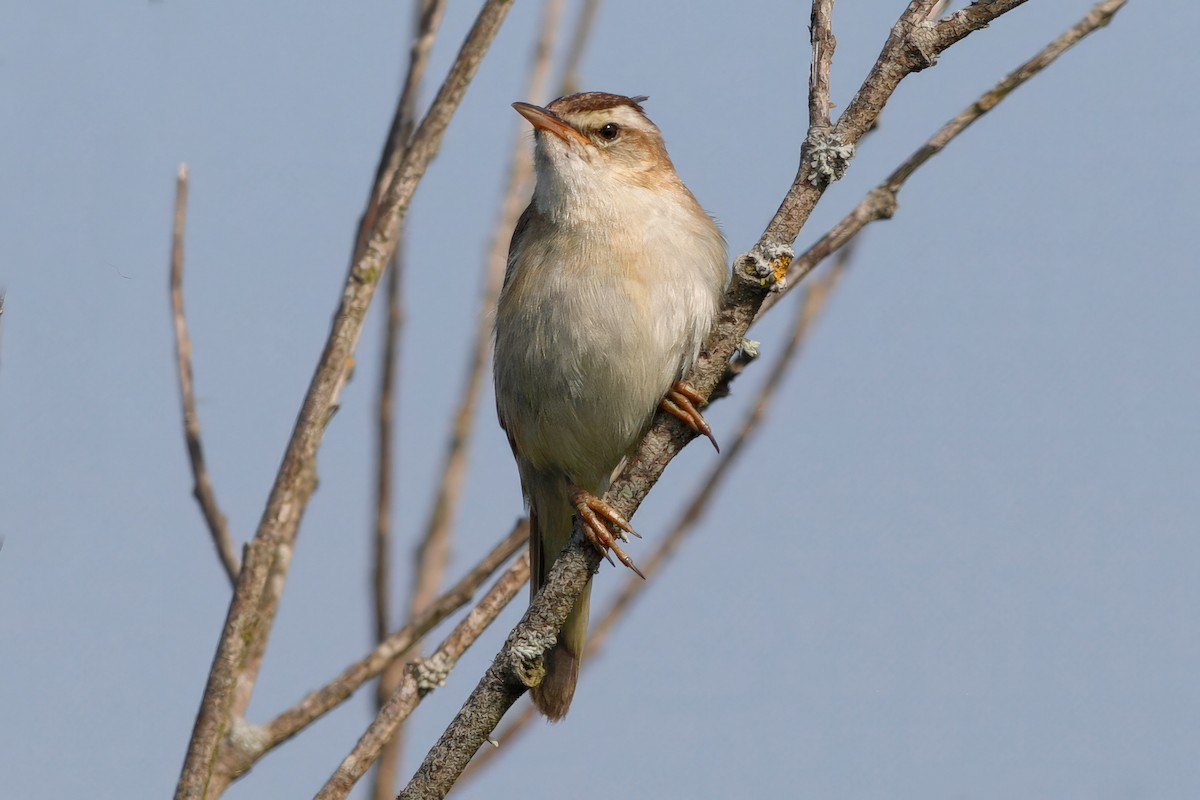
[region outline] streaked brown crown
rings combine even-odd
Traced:
[[[634,98],[604,92],[585,92],[565,96],[558,98],[547,105],[547,109],[558,115],[607,110],[621,106],[627,106],[635,110],[644,116],[645,112],[639,102],[648,99],[645,95]]]

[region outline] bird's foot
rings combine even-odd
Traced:
[[[705,399],[689,384],[681,380],[676,382],[664,397],[659,405],[663,410],[679,419],[699,434],[706,436],[719,454],[720,449],[714,437],[711,427],[697,408],[705,404]]]
[[[642,538],[632,528],[626,519],[612,506],[591,493],[575,487],[570,494],[570,500],[582,523],[583,532],[591,543],[610,563],[614,563],[611,555],[615,554],[618,560],[644,579],[644,575],[619,545],[618,540],[629,542],[628,535]],[[616,535],[608,528],[609,523],[617,529]]]

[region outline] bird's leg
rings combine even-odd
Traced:
[[[679,419],[698,433],[707,437],[719,454],[720,450],[711,428],[697,407],[705,404],[705,399],[687,382],[680,380],[675,383],[661,401],[660,408]]]
[[[644,579],[644,575],[635,565],[632,560],[617,543],[618,539],[628,542],[628,534],[641,538],[632,528],[626,519],[613,507],[593,494],[577,487],[572,487],[569,498],[582,523],[583,532],[591,543],[609,562],[613,563],[611,552],[626,566]],[[612,525],[619,531],[615,536],[610,530],[608,524]]]

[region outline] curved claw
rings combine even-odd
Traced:
[[[615,526],[620,532],[619,536],[627,541],[626,533],[641,538],[632,528],[628,522],[615,508],[589,492],[581,489],[574,489],[570,495],[570,500],[583,524],[583,531],[592,545],[614,566],[613,555],[623,564],[645,580],[645,576],[617,542],[619,538],[610,531],[608,524]]]
[[[720,449],[710,426],[704,418],[697,406],[705,404],[704,398],[692,387],[684,381],[677,381],[664,397],[660,404],[663,410],[679,419],[698,433],[707,437],[719,454]]]

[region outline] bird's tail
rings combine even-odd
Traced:
[[[563,718],[569,709],[575,690],[588,624],[591,584],[590,580],[566,619],[555,644],[544,656],[545,675],[541,683],[531,691],[533,701],[538,710],[552,721]],[[565,482],[553,480],[537,480],[527,487],[530,501],[531,599],[543,585],[555,560],[571,535],[573,514]]]

